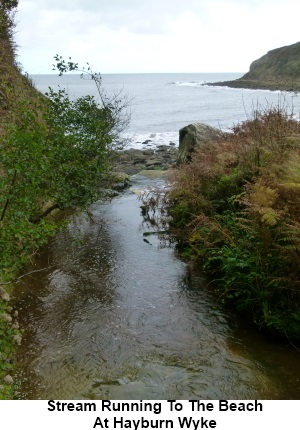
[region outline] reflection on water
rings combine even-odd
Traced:
[[[66,399],[198,399],[300,398],[299,372],[296,368],[298,353],[289,347],[283,352],[281,347],[272,345],[241,327],[225,312],[206,288],[200,275],[189,272],[185,264],[177,258],[172,248],[162,248],[156,235],[147,236],[149,243],[143,241],[143,225],[136,196],[129,191],[111,203],[91,205],[92,218],[82,215],[73,218],[67,230],[57,235],[41,256],[37,268],[48,267],[45,271],[34,274],[32,278],[26,280],[16,294],[16,303],[19,308],[20,321],[26,332],[19,352],[18,375],[20,386],[20,398],[37,399],[55,398]],[[144,178],[137,175],[135,186],[140,187],[147,186]],[[285,382],[292,374],[294,380],[286,387]]]

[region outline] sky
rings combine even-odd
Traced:
[[[300,41],[299,25],[300,0],[146,0],[20,0],[16,18],[17,24],[15,38],[18,48],[18,60],[28,74],[52,73],[53,57],[57,54],[83,65],[89,62],[95,72],[106,73],[157,73],[245,72],[249,70],[250,63],[272,49],[292,44]]]

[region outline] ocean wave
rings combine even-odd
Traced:
[[[251,93],[267,93],[276,94],[289,93],[288,91],[276,90],[262,89],[250,88],[234,87],[219,85],[211,85],[208,83],[204,83],[201,85],[207,88],[214,88],[219,90],[223,90],[235,92],[242,92],[240,91]]]
[[[202,85],[206,81],[194,81],[188,82],[189,81],[185,82],[171,82],[166,85],[172,86],[176,86],[191,87],[198,87]]]
[[[161,145],[166,145],[172,147],[178,147],[179,143],[179,134],[177,130],[173,132],[166,132],[146,133],[148,132],[142,133],[127,133],[124,137],[129,141],[125,148],[144,149],[154,149]]]

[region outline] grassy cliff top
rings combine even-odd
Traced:
[[[249,72],[240,78],[234,81],[230,81],[214,83],[209,85],[227,86],[238,88],[268,89],[273,90],[300,91],[300,42],[272,50],[260,58],[252,62],[250,66]]]
[[[271,80],[269,81],[286,80],[300,82],[300,42],[291,45],[282,47],[270,51],[259,59],[256,60],[251,63],[249,72],[240,79],[245,80]]]

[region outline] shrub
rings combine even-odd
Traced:
[[[48,216],[54,209],[77,208],[84,208],[100,196],[100,184],[105,180],[111,164],[111,154],[116,142],[120,128],[127,123],[121,115],[126,106],[118,98],[107,99],[102,92],[100,105],[93,96],[83,96],[72,102],[63,88],[55,92],[50,88],[46,98],[31,98],[23,97],[14,102],[14,110],[3,125],[3,134],[0,139],[0,251],[1,255],[0,270],[7,278],[24,264],[35,250],[47,241],[55,231],[55,225]],[[101,92],[101,78],[89,70],[89,75],[97,84],[97,88]]]

